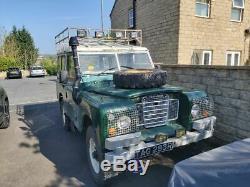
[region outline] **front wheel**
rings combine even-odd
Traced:
[[[89,167],[92,175],[95,181],[99,186],[103,186],[105,183],[104,173],[101,169],[100,165],[101,165],[102,158],[102,154],[100,145],[98,144],[96,135],[92,127],[88,127],[86,135],[86,151],[88,162]]]
[[[3,123],[0,125],[0,129],[4,129],[9,127],[10,121],[10,115],[9,108],[9,104],[8,100],[5,100],[3,107],[4,110],[3,115]]]
[[[70,125],[70,120],[68,116],[66,114],[64,108],[64,101],[62,100],[60,101],[59,102],[60,108],[61,118],[63,126],[66,131],[70,131],[71,130]]]

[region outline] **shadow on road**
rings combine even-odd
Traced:
[[[18,106],[16,112],[19,116],[19,120],[25,123],[25,127],[20,127],[27,139],[37,138],[39,143],[35,144],[31,144],[23,142],[18,145],[22,148],[31,149],[34,154],[42,154],[55,165],[57,177],[46,187],[51,187],[63,185],[73,187],[83,186],[90,187],[95,187],[95,185],[91,178],[84,152],[84,147],[81,135],[67,132],[62,128],[58,103],[54,102],[52,103],[37,104],[31,105]],[[216,146],[210,144],[210,147],[206,141],[199,144],[195,144],[182,148],[176,149],[175,151],[154,157],[151,162],[153,164],[150,168],[146,176],[141,176],[129,173],[125,173],[118,177],[111,180],[108,186],[113,187],[141,186],[146,187],[167,187],[169,177],[171,173],[173,165],[177,162],[213,148]]]

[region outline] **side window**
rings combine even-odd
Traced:
[[[202,65],[211,65],[212,63],[212,51],[203,51],[203,56]]]
[[[244,0],[233,0],[232,3],[231,17],[231,21],[241,22],[243,17],[243,12],[245,7],[245,3]]]
[[[67,58],[67,65],[68,77],[69,81],[74,81],[76,76],[75,74],[75,70],[74,65],[73,56],[72,55],[68,55]]]
[[[192,55],[191,62],[192,65],[212,65],[212,61],[213,51],[211,50],[194,50]]]
[[[210,16],[210,5],[211,7],[210,2],[211,4],[210,0],[196,0],[195,15],[201,17],[209,18]]]
[[[128,13],[128,24],[129,28],[133,28],[134,26],[134,9],[133,8],[129,10]]]
[[[61,71],[61,66],[62,68],[61,63],[61,57],[59,55],[57,58],[57,70],[60,71]]]
[[[228,66],[240,66],[241,54],[241,52],[237,51],[239,52],[235,51],[227,51],[226,62]]]
[[[66,56],[61,56],[61,70],[63,71],[67,71],[67,65]]]

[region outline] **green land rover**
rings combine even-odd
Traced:
[[[177,147],[182,146],[205,139],[212,137],[216,120],[213,114],[213,104],[212,100],[204,91],[194,90],[189,90],[167,84],[167,72],[160,70],[155,67],[147,48],[141,47],[142,39],[142,32],[139,30],[111,30],[107,32],[93,31],[88,29],[74,28],[67,28],[55,37],[57,50],[58,64],[57,94],[60,106],[64,129],[69,130],[78,131],[83,134],[86,152],[90,170],[94,178],[98,183],[102,183],[108,178],[114,175],[112,172],[103,172],[100,167],[100,163],[104,160],[108,160],[112,163],[116,156],[121,156],[128,161],[134,159],[143,159],[156,154],[172,150]]]

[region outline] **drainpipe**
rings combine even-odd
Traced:
[[[80,103],[81,102],[78,98],[77,96],[80,82],[81,78],[80,68],[78,60],[77,47],[78,45],[79,47],[79,43],[77,37],[71,37],[69,41],[69,46],[71,46],[73,57],[74,64],[75,70],[76,80],[74,82],[73,89],[73,93],[72,93],[74,101],[77,103]]]

